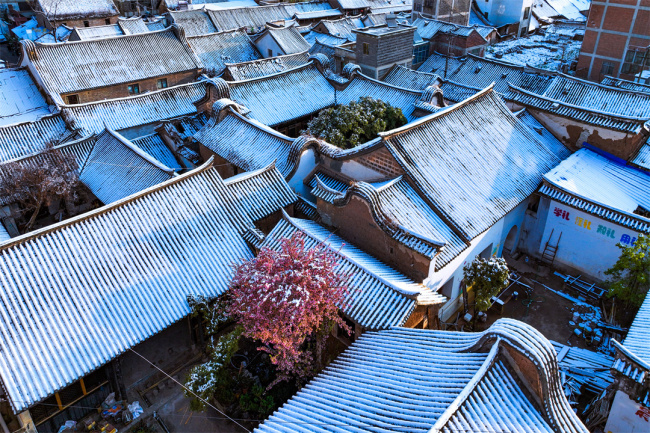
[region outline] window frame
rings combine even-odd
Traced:
[[[168,87],[168,82],[167,78],[162,78],[157,80],[156,86],[158,90],[164,89]]]
[[[140,90],[139,83],[133,83],[128,85],[127,86],[127,90],[130,96],[131,95],[136,95],[140,94]]]

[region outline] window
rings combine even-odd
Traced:
[[[157,89],[163,89],[168,87],[167,79],[165,78],[163,79],[161,79],[157,80]]]
[[[365,55],[369,55],[369,44],[367,43],[363,43],[363,54]]]
[[[526,7],[524,11],[524,14],[523,19],[526,20],[529,18],[530,12],[530,7]]]
[[[429,54],[429,46],[428,42],[423,44],[418,44],[413,47],[413,64],[418,64],[424,62],[428,58]]]
[[[106,25],[110,25],[111,24],[110,19],[105,19],[105,23]]]
[[[627,52],[624,61],[625,62],[622,67],[621,72],[625,74],[636,74],[640,72],[649,66],[650,66],[650,50],[643,48],[638,48],[630,48]]]
[[[128,85],[128,93],[131,95],[136,95],[140,93],[139,84],[131,84],[133,85]]]
[[[601,75],[613,75],[614,71],[614,62],[604,61],[601,66],[601,72],[600,70]]]
[[[66,98],[68,104],[77,104],[79,103],[79,99],[77,94],[72,94],[74,95],[67,95]]]
[[[89,21],[83,21],[84,27],[90,27],[90,25]]]
[[[268,49],[268,57],[273,57],[273,53],[272,49]]]

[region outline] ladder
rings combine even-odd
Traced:
[[[562,234],[561,232],[554,246],[551,243],[553,236],[554,229],[552,229],[551,233],[547,242],[546,243],[541,257],[542,261],[550,265],[552,265],[554,261],[559,245]]]

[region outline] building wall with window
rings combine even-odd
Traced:
[[[413,0],[413,11],[421,13],[425,17],[456,24],[465,25],[469,25],[469,20],[471,4],[471,0]]]
[[[531,16],[532,0],[477,0],[476,5],[485,18],[496,27],[500,27],[511,24],[519,24],[517,34],[521,36],[525,35],[530,23]]]
[[[576,74],[581,77],[597,81],[601,81],[606,75],[632,80],[643,70],[650,70],[650,0],[594,0],[592,2],[577,67]]]
[[[189,83],[195,81],[196,72],[192,71],[188,71],[161,77],[156,77],[131,83],[109,86],[102,88],[91,89],[73,93],[67,93],[61,95],[64,102],[69,105],[116,98],[126,97],[148,92],[154,91],[173,86]]]
[[[356,48],[355,46],[356,62],[360,67],[363,73],[371,78],[380,79],[395,65],[401,65],[407,67],[411,67],[413,62],[413,43],[415,27],[400,26],[396,27],[385,27],[354,30],[357,35]]]

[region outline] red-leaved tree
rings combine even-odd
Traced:
[[[259,349],[268,352],[278,372],[278,377],[269,387],[289,378],[304,380],[311,378],[320,371],[322,352],[326,338],[336,323],[349,333],[350,329],[338,314],[338,308],[344,305],[347,295],[346,276],[336,269],[338,256],[324,244],[306,249],[302,234],[296,233],[290,238],[282,240],[278,250],[263,248],[256,257],[238,266],[223,304],[224,312],[232,319],[236,320],[243,329],[242,335],[262,343]]]

